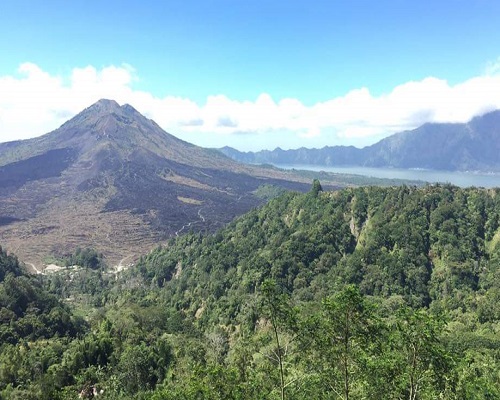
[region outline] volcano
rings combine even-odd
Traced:
[[[233,218],[264,202],[254,192],[263,185],[272,185],[295,190],[306,190],[311,186],[289,172],[240,164],[214,150],[202,148],[181,140],[169,134],[128,104],[121,106],[114,101],[103,99],[84,110],[59,128],[38,138],[0,144],[0,244],[6,249],[17,254],[21,260],[39,270],[54,256],[72,253],[77,248],[91,247],[104,254],[110,265],[127,263],[169,238],[189,231],[215,231]]]

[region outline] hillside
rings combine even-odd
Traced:
[[[183,293],[180,300],[172,293],[172,303],[189,304],[193,315],[204,300],[204,314],[210,314],[210,302],[234,295],[244,295],[235,304],[242,304],[266,278],[274,279],[288,292],[299,298],[308,299],[311,295],[320,298],[346,284],[356,284],[365,295],[387,297],[395,296],[416,307],[427,307],[436,301],[454,301],[453,296],[466,292],[472,293],[483,287],[485,276],[493,277],[497,268],[495,263],[500,247],[500,190],[462,189],[447,185],[419,188],[406,186],[389,188],[366,187],[314,194],[288,193],[272,201],[264,207],[250,212],[214,235],[203,237],[192,235],[183,238],[146,256],[137,266],[143,275],[169,290],[179,285],[198,288]],[[458,292],[445,288],[450,283]],[[223,281],[219,291],[213,289]],[[192,292],[206,294],[193,297]]]
[[[464,124],[427,123],[414,130],[397,133],[374,144],[360,149],[350,146],[327,146],[321,149],[309,149],[283,150],[279,148],[272,151],[242,152],[226,147],[220,151],[233,159],[243,162],[256,164],[263,163],[286,164],[290,165],[353,166],[406,168],[416,168],[457,171],[477,171],[496,172],[500,171],[500,111],[497,110],[475,118]]]
[[[267,346],[279,346],[271,328],[276,328],[283,346],[284,378],[288,398],[330,398],[336,390],[343,391],[341,363],[345,362],[349,371],[352,398],[411,398],[412,390],[416,398],[494,398],[499,395],[500,381],[493,372],[500,366],[500,343],[495,333],[499,326],[498,279],[500,203],[499,190],[460,189],[450,186],[345,189],[337,192],[321,192],[314,186],[308,194],[286,194],[236,220],[217,234],[205,237],[191,235],[145,256],[137,268],[147,285],[159,286],[159,297],[173,313],[180,312],[209,338],[216,332],[226,340],[225,365],[239,370],[245,347],[253,354],[253,362],[247,361],[244,373],[237,378],[232,390],[256,386],[269,397],[278,396],[280,386],[279,357]],[[334,337],[345,334],[343,329],[352,329],[352,354],[346,355]],[[418,368],[406,368],[412,352],[405,353],[419,342]],[[410,384],[412,374],[421,378],[418,389]],[[350,327],[342,326],[346,311],[350,312]],[[246,392],[247,398],[260,398],[256,393]],[[188,377],[195,382],[201,378],[195,373]],[[345,392],[337,398],[348,399]],[[269,364],[266,355],[274,355]],[[208,344],[206,354],[213,354]],[[232,379],[229,371],[224,379]]]
[[[5,351],[8,345],[16,345],[18,342],[40,340],[56,337],[65,336],[69,338],[74,337],[83,330],[85,324],[83,320],[73,316],[67,305],[63,304],[61,300],[50,294],[41,284],[40,280],[29,274],[24,270],[16,257],[7,253],[0,246],[0,319],[2,323],[0,327],[0,347]],[[0,373],[5,371],[0,368]]]
[[[35,345],[27,350],[8,348],[9,353],[1,353],[4,369],[0,368],[0,393],[26,395],[44,387],[44,398],[74,399],[78,393],[103,390],[103,399],[254,399],[269,398],[292,399],[366,398],[387,399],[491,399],[500,397],[500,366],[498,264],[500,253],[500,190],[460,189],[452,186],[402,187],[383,188],[367,187],[328,192],[316,181],[308,194],[287,193],[242,216],[215,234],[191,234],[172,239],[168,244],[142,257],[137,266],[118,276],[91,269],[69,270],[42,277],[53,294],[67,298],[76,313],[85,312],[91,328],[84,336],[62,343],[57,338],[46,341],[44,354]],[[21,370],[17,367],[21,350],[25,361]],[[46,367],[40,375],[35,367],[42,361]]]
[[[147,251],[163,240],[189,230],[212,231],[264,201],[257,190],[263,186],[307,191],[309,180],[292,173],[270,168],[261,168],[242,165],[213,150],[204,149],[185,142],[165,132],[153,121],[146,118],[129,105],[120,106],[112,100],[100,100],[52,132],[34,139],[0,144],[0,233],[4,247],[16,253],[20,259],[39,269],[48,257],[73,253],[77,247],[91,247],[104,254],[110,265],[118,264],[120,260],[131,261],[135,255]]]

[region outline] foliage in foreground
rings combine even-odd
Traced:
[[[334,399],[437,399],[500,399],[500,297],[499,254],[500,190],[461,189],[445,186],[347,189],[337,192],[323,192],[318,181],[307,195],[287,193],[254,210],[212,236],[185,235],[143,257],[136,268],[117,278],[101,268],[68,271],[43,278],[25,276],[14,257],[0,252],[0,295],[2,327],[15,327],[17,319],[26,317],[44,327],[43,334],[17,332],[15,339],[0,341],[0,397],[8,399],[75,399],[98,391],[102,399]],[[59,308],[66,313],[68,325],[42,316]],[[21,292],[12,290],[12,279],[20,279]],[[72,312],[53,296],[68,299]],[[79,314],[86,316],[87,324],[77,324]]]

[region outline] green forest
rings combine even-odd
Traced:
[[[386,399],[390,400],[465,399],[500,399],[500,189],[461,188],[445,185],[346,188],[338,191],[324,191],[316,179],[308,193],[284,192],[212,234],[191,233],[175,238],[140,258],[134,267],[117,274],[106,267],[104,257],[91,249],[76,249],[65,264],[82,263],[80,267],[45,275],[28,275],[15,256],[0,249],[0,399],[182,399]]]

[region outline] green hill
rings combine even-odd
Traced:
[[[462,189],[452,186],[350,188],[334,192],[323,191],[317,180],[308,194],[286,193],[251,211],[212,235],[186,234],[143,256],[135,267],[118,276],[107,274],[101,269],[70,270],[44,277],[44,285],[55,294],[70,298],[75,313],[85,313],[91,329],[75,339],[67,335],[44,339],[44,353],[33,344],[22,351],[27,364],[45,363],[39,375],[22,375],[10,366],[22,350],[1,346],[0,391],[5,398],[25,398],[44,386],[47,398],[74,399],[97,390],[104,399],[363,399],[492,399],[500,397],[500,322],[499,260],[500,256],[500,190]]]
[[[251,296],[266,278],[274,279],[289,293],[299,299],[320,298],[347,284],[357,284],[364,295],[386,298],[400,296],[409,305],[417,307],[430,307],[436,301],[451,301],[454,289],[463,292],[476,292],[495,264],[498,248],[499,205],[498,190],[462,189],[451,186],[430,186],[419,188],[402,186],[391,188],[366,187],[338,191],[303,194],[289,193],[271,201],[267,206],[252,211],[212,236],[187,236],[146,256],[138,266],[144,277],[168,291],[179,285],[187,285],[200,291],[193,302],[214,301],[237,292]]]

